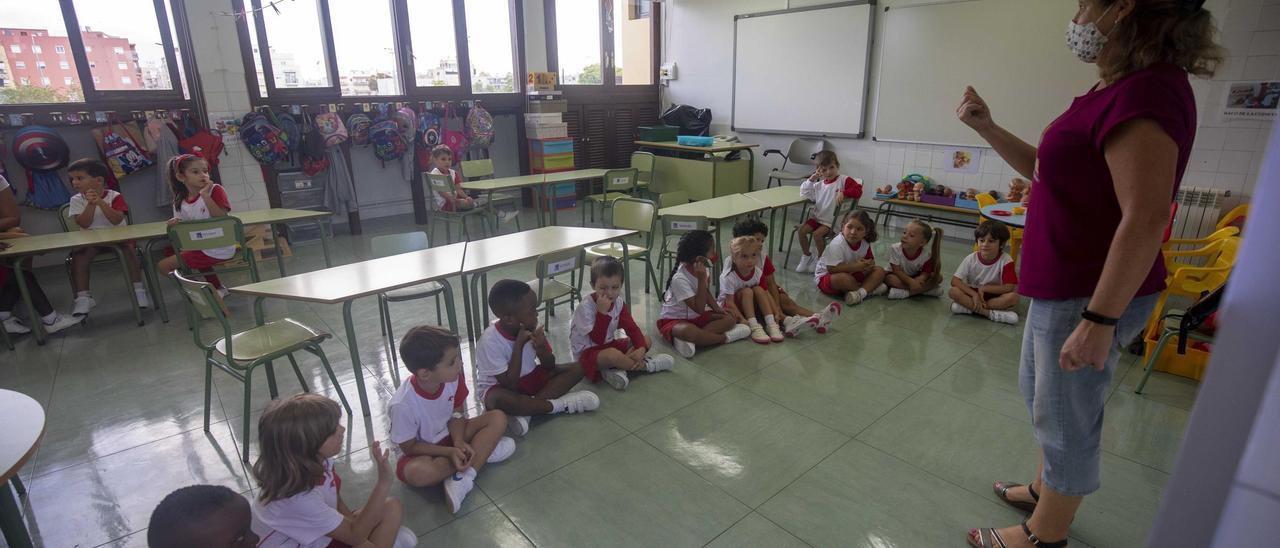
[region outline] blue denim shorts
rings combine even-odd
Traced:
[[[1064,344],[1081,320],[1080,316],[1089,302],[1088,298],[1060,300],[1035,299],[1031,301],[1025,324],[1020,363],[1020,387],[1031,415],[1036,437],[1043,451],[1044,465],[1043,482],[1053,491],[1070,496],[1084,496],[1097,490],[1099,486],[1100,440],[1103,423],[1103,410],[1108,388],[1121,352],[1120,345],[1127,344],[1140,332],[1154,307],[1158,293],[1134,299],[1123,312],[1115,332],[1115,342],[1102,371],[1087,367],[1070,373],[1059,368],[1059,356]]]

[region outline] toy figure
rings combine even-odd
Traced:
[[[1009,189],[1007,197],[1009,202],[1020,202],[1025,194],[1029,184],[1028,182],[1020,178],[1013,178],[1009,184]]]

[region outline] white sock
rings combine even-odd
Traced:
[[[748,325],[751,327],[759,327],[759,323],[757,319],[755,318],[752,318],[748,319]]]
[[[770,314],[764,316],[765,325],[776,324],[776,321],[774,315]]]
[[[558,398],[549,400],[553,407],[551,414],[556,414],[564,412],[567,406],[567,404],[561,399]]]
[[[12,317],[12,313],[8,311],[2,311],[4,312],[0,312],[0,321],[4,321],[10,319],[8,318]]]
[[[86,290],[82,291],[78,291],[76,295],[77,299],[79,297],[91,297],[91,295],[90,291]]]
[[[43,315],[42,320],[44,324],[49,325],[53,324],[60,317],[56,310],[44,316]]]
[[[863,288],[859,288],[856,292],[859,296],[860,297],[864,299],[867,297],[867,291]]]
[[[145,285],[141,282],[133,282],[133,288],[137,291],[144,291],[145,289]]]
[[[474,480],[477,474],[476,470],[473,468],[467,468],[463,473],[464,476],[468,477],[473,480]]]

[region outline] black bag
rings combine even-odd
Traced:
[[[1178,354],[1185,354],[1189,332],[1204,324],[1218,309],[1225,287],[1225,285],[1203,295],[1185,311],[1180,320],[1178,333],[1179,337],[1178,346]]]
[[[708,136],[713,114],[710,109],[703,108],[699,109],[688,105],[673,105],[660,116],[661,121],[665,124],[679,127],[678,135]]]

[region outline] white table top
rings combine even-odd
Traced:
[[[9,390],[0,389],[0,417],[4,418],[0,426],[0,484],[13,477],[35,450],[44,431],[45,425],[45,412],[39,403],[25,394]]]
[[[460,185],[464,190],[477,191],[489,191],[504,190],[549,184],[597,178],[602,177],[607,170],[603,169],[584,169],[550,173],[525,175],[464,182]]]
[[[231,293],[328,304],[337,303],[456,275],[460,272],[467,247],[465,241],[440,247],[343,265],[230,288]]]
[[[1026,221],[1025,213],[1022,215],[1013,214],[1013,209],[1017,207],[1023,207],[1022,203],[1005,202],[1001,202],[981,208],[980,212],[984,218],[998,221],[1015,228],[1024,228]],[[997,213],[995,212],[1002,212],[1008,214]]]
[[[801,196],[799,191],[799,187],[793,186],[780,186],[744,193],[744,195],[757,201],[771,208],[775,208],[788,206],[805,202],[807,199]]]
[[[567,249],[591,245],[636,234],[636,230],[628,230],[555,226],[549,226],[531,230],[473,241],[467,244],[466,255],[462,271],[468,273],[487,270]]]
[[[770,206],[743,194],[732,194],[664,208],[659,211],[659,216],[666,215],[699,216],[714,221],[721,221],[749,213],[768,209]]]

